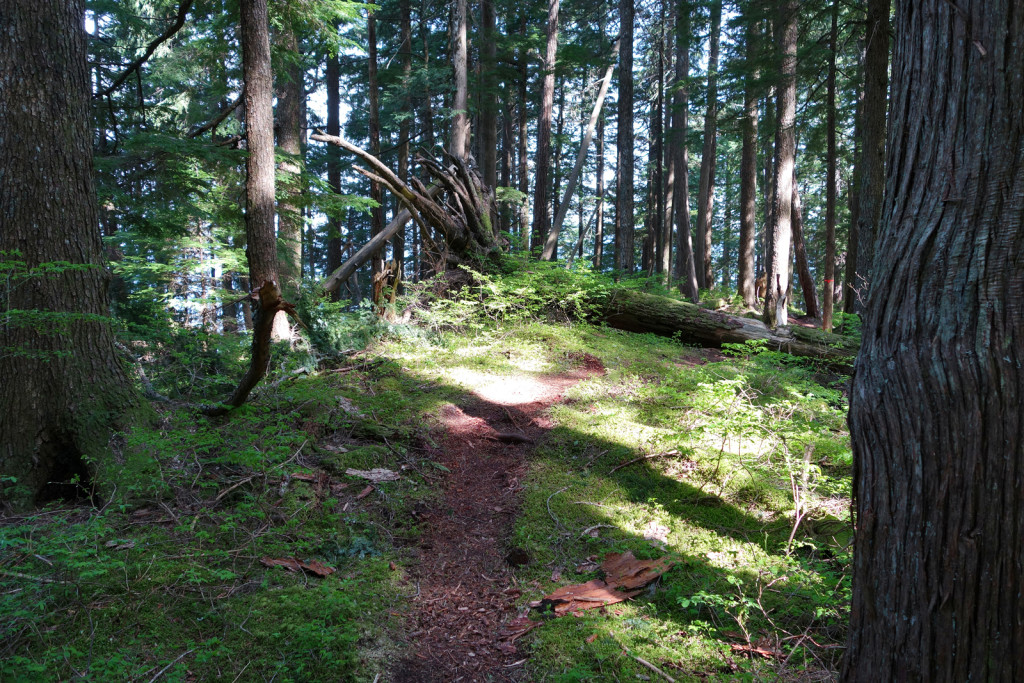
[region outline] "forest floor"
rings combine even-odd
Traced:
[[[525,550],[508,546],[513,520],[518,516],[527,461],[536,444],[553,425],[545,410],[563,398],[566,389],[587,377],[605,372],[602,363],[591,355],[579,355],[579,368],[552,375],[510,376],[480,385],[461,406],[447,405],[441,413],[443,430],[434,459],[452,472],[444,484],[443,499],[422,516],[425,526],[410,579],[416,583],[410,639],[411,653],[393,673],[393,680],[399,683],[524,680],[523,657],[514,645],[517,599],[523,592],[518,588],[513,569],[530,561]]]
[[[472,298],[446,313],[459,324],[385,325],[367,316],[351,318],[341,332],[362,337],[365,350],[336,360],[278,348],[273,370],[247,405],[224,419],[203,419],[193,407],[202,399],[227,393],[246,365],[246,339],[186,332],[132,342],[157,388],[175,402],[154,407],[158,419],[118,438],[117,459],[99,472],[119,486],[95,489],[90,499],[54,502],[39,511],[0,518],[0,680],[280,681],[420,681],[833,680],[842,651],[849,599],[850,459],[843,377],[757,345],[699,350],[665,338],[529,317],[495,324]],[[610,561],[636,558],[634,567],[659,566],[621,602],[588,598],[587,588],[613,581]]]

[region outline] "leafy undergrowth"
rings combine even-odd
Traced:
[[[118,439],[119,461],[100,470],[119,487],[100,489],[90,501],[55,504],[34,514],[7,517],[0,526],[0,680],[375,680],[409,649],[406,622],[417,587],[405,579],[420,532],[417,520],[434,503],[447,470],[430,458],[442,407],[505,385],[569,368],[583,351],[600,358],[609,372],[578,384],[550,414],[556,425],[536,448],[510,543],[530,559],[516,570],[525,605],[562,586],[592,579],[605,553],[630,550],[639,558],[669,557],[675,566],[646,592],[631,601],[558,619],[531,613],[545,623],[519,640],[532,681],[659,679],[639,658],[675,677],[826,679],[834,675],[843,643],[848,600],[850,455],[840,380],[753,345],[712,353],[579,322],[545,322],[551,300],[564,302],[557,319],[585,318],[607,284],[540,272],[479,279],[455,298],[417,313],[418,325],[382,325],[363,312],[343,319],[328,310],[320,329],[339,352],[371,340],[367,351],[327,358],[303,349],[279,349],[273,370],[249,404],[225,419],[209,420],[189,406],[225,393],[244,368],[245,341],[187,333],[135,340],[132,351],[143,358],[155,388],[175,401],[158,407],[160,420]],[[326,577],[262,563],[288,557],[336,569]],[[373,483],[346,471],[388,468],[398,480]]]

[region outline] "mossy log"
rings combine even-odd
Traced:
[[[650,333],[677,338],[684,343],[710,347],[719,347],[725,343],[743,343],[750,340],[765,340],[770,348],[798,356],[816,358],[838,367],[851,367],[858,348],[857,341],[847,337],[795,326],[772,330],[759,321],[701,308],[695,304],[633,290],[619,289],[613,292],[604,313],[604,320],[613,327],[633,332]]]

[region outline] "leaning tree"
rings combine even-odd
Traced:
[[[850,422],[854,448],[857,525],[851,629],[842,678],[853,681],[1024,681],[1024,352],[1024,31],[1024,13],[1018,0],[898,0],[886,193],[859,358],[851,398]]]
[[[110,435],[139,404],[116,354],[107,298],[108,274],[104,269],[93,177],[92,141],[89,124],[90,88],[84,25],[84,0],[14,0],[5,4],[0,54],[0,185],[0,360],[0,474],[4,475],[1,497],[21,506],[62,492],[58,482],[88,479],[96,464],[106,462]]]

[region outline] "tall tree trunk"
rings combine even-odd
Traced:
[[[497,184],[497,120],[496,47],[495,13],[493,0],[480,0],[483,39],[480,48],[481,55],[480,72],[481,103],[480,114],[480,163],[483,183],[492,193]]]
[[[565,122],[565,101],[566,89],[563,82],[556,81],[556,85],[559,92],[558,111],[552,143],[553,148],[552,159],[552,179],[548,194],[549,202],[549,208],[547,216],[550,217],[555,214],[557,209],[559,188],[562,184],[562,178],[563,134]],[[552,260],[557,258],[557,239],[553,246]],[[547,224],[548,232],[545,238],[545,245],[549,242],[551,223]]]
[[[325,74],[327,97],[327,134],[335,136],[340,135],[340,68],[338,54],[328,55]],[[327,272],[331,273],[341,266],[342,248],[341,230],[342,218],[340,214],[334,213],[328,217]],[[332,192],[341,194],[341,166],[340,151],[335,146],[328,146],[326,150],[327,156],[327,180]],[[339,292],[335,291],[331,296],[334,300],[338,300]]]
[[[453,7],[451,46],[455,88],[455,97],[452,107],[455,113],[452,125],[450,152],[455,156],[466,160],[469,156],[470,134],[470,125],[468,113],[468,87],[467,0],[457,0]]]
[[[664,2],[659,7],[661,14],[659,18],[657,32],[658,37],[657,56],[655,95],[651,114],[651,143],[649,164],[651,164],[651,209],[648,214],[649,218],[649,230],[652,246],[652,271],[658,273],[662,272],[663,229],[662,225],[664,196],[663,195],[663,155],[664,63]]]
[[[707,108],[705,117],[703,149],[701,162],[698,207],[697,230],[697,269],[698,283],[701,288],[711,288],[713,284],[712,259],[711,255],[712,243],[712,226],[717,145],[717,77],[720,41],[720,33],[722,6],[722,0],[714,0],[711,6],[710,46],[708,68]]]
[[[592,112],[583,137],[574,167],[566,183],[563,199],[559,205],[555,220],[550,231],[541,256],[541,260],[552,260],[555,254],[558,236],[574,192],[587,157],[588,152],[610,83],[619,46],[618,40],[613,47],[611,64],[607,68],[599,89]]]
[[[766,324],[771,327],[788,324],[788,292],[790,277],[789,272],[792,225],[793,171],[795,160],[796,63],[799,2],[795,0],[786,0],[780,4],[775,33],[781,58],[781,72],[777,92],[777,124],[773,181],[773,218],[770,231],[766,261],[767,284],[764,315]]]
[[[838,179],[837,164],[836,111],[836,58],[838,35],[839,0],[833,0],[831,10],[831,25],[829,37],[830,58],[828,75],[826,125],[827,129],[826,218],[826,246],[824,272],[823,303],[823,330],[830,333],[833,327],[834,287],[836,259],[836,208]]]
[[[549,178],[551,159],[551,122],[554,98],[555,66],[557,43],[559,0],[548,0],[548,17],[545,59],[542,67],[544,74],[541,99],[541,107],[538,122],[536,163],[531,248],[543,248],[548,232],[550,219],[549,200]]]
[[[399,125],[398,162],[398,177],[405,182],[409,181],[410,146],[411,124],[414,115],[412,101],[409,90],[412,71],[412,44],[410,0],[399,0],[400,26],[400,50],[402,69],[402,106],[406,113]],[[401,277],[399,283],[404,280],[406,247],[406,227],[402,226],[393,239],[393,250],[394,258],[399,265]],[[401,207],[396,207],[396,216]]]
[[[595,189],[597,204],[595,208],[596,213],[595,224],[595,239],[593,265],[595,271],[600,272],[603,266],[604,228],[604,195],[605,191],[604,180],[604,150],[605,142],[604,138],[605,120],[602,115],[598,120],[597,127],[597,155]]]
[[[368,75],[369,123],[368,129],[371,155],[380,158],[381,143],[379,93],[377,56],[376,17],[374,11],[369,11],[367,16],[368,52],[367,71]],[[371,238],[379,234],[384,229],[384,204],[383,189],[378,182],[371,180],[370,197],[377,205],[371,209]],[[372,300],[379,305],[384,272],[385,250],[381,248],[371,256],[371,284]]]
[[[303,71],[295,32],[291,26],[285,25],[280,31],[277,38],[284,65],[277,79],[277,116],[276,127],[278,148],[285,156],[278,169],[281,173],[284,191],[278,210],[278,259],[282,294],[286,300],[297,301],[302,268],[302,235],[303,227],[301,174],[303,170],[302,117],[304,97]],[[286,313],[280,310],[275,319],[273,334],[275,339],[289,338],[290,334]]]
[[[862,313],[870,286],[876,229],[880,221],[885,177],[885,147],[888,80],[889,31],[890,0],[868,0],[867,35],[866,39],[863,134],[863,146],[860,184],[857,267],[855,312]]]
[[[673,67],[672,60],[674,41],[669,42],[670,36],[674,36],[676,28],[677,2],[671,2],[668,7],[668,36],[663,28],[661,35],[660,55],[663,55],[661,62],[668,61],[662,70],[661,79],[661,97],[667,133],[664,137],[667,146],[664,162],[665,176],[663,190],[664,199],[660,216],[661,230],[660,270],[664,275],[662,282],[667,287],[671,278],[672,263],[673,211],[675,200],[675,181],[677,148],[673,143],[676,139],[676,132],[673,127],[674,114],[670,103],[666,103],[664,94],[665,70],[672,72]],[[662,16],[666,16],[665,9],[666,0],[663,0],[661,8]]]
[[[630,273],[634,270],[634,198],[633,69],[634,0],[619,0],[620,28],[619,78],[617,120],[616,214],[615,223],[615,269],[621,272]]]
[[[1020,110],[1024,95],[1024,18],[1017,0],[897,1],[890,139],[884,208],[850,406],[857,519],[850,632],[843,667],[844,681],[1024,681],[1024,573],[1024,489],[1024,323],[1021,294],[1024,289],[1024,132]]]
[[[527,27],[528,13],[524,10],[521,15],[519,33],[523,43],[518,50],[518,138],[518,185],[522,198],[519,208],[519,231],[520,245],[524,251],[529,251],[531,244],[527,197],[529,190],[528,165],[528,73],[527,64],[528,52],[526,46]]]
[[[793,242],[797,272],[806,309],[806,313],[809,317],[816,318],[820,317],[815,284],[809,266],[804,239],[802,208],[794,163],[792,187],[792,214]]]
[[[676,76],[677,86],[674,97],[674,134],[678,149],[675,178],[675,211],[678,236],[676,267],[676,275],[680,280],[680,291],[695,304],[698,300],[699,295],[691,230],[689,194],[689,161],[687,141],[688,125],[689,36],[691,24],[690,18],[691,6],[689,0],[683,0],[680,4],[679,16],[676,31]]]
[[[0,473],[16,478],[19,491],[0,483],[0,499],[18,509],[66,495],[78,497],[74,477],[79,476],[85,486],[113,459],[108,447],[112,432],[126,424],[140,405],[116,354],[107,295],[109,275],[105,270],[94,189],[89,76],[84,25],[85,8],[82,0],[20,0],[4,5],[4,50],[0,52],[0,81],[6,84],[0,103],[0,212],[4,226],[0,233],[0,258],[24,264],[4,273],[8,281],[0,321]],[[19,277],[20,272],[56,262],[67,262],[79,268],[60,268],[48,275]],[[49,315],[50,330],[39,322]]]
[[[864,56],[863,39],[858,41],[860,47],[856,81],[860,83],[854,117],[853,154],[854,160],[848,194],[848,200],[850,219],[844,278],[843,313],[853,314],[856,298],[857,274],[858,232],[860,209],[861,164],[863,160],[861,140],[863,133],[864,99],[863,76]]]
[[[742,140],[740,179],[740,234],[738,268],[738,292],[747,307],[753,308],[758,306],[755,288],[756,210],[757,177],[758,99],[754,88],[760,72],[752,65],[756,63],[759,45],[756,20],[748,20],[745,26],[747,76],[744,86],[744,114],[741,122]]]

